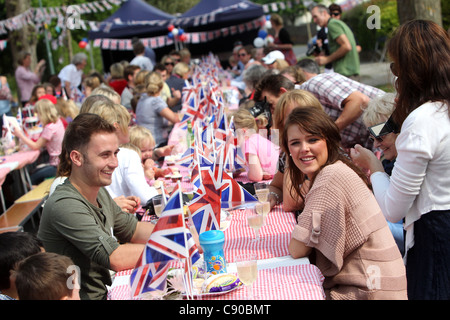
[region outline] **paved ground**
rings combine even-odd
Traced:
[[[392,75],[390,71],[389,62],[372,62],[368,63],[363,61],[360,66],[361,82],[372,86],[380,86],[393,83],[392,79]],[[298,59],[304,58],[306,55],[307,47],[304,45],[294,45],[294,51]]]

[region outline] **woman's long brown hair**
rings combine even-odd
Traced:
[[[398,27],[393,36],[387,44],[387,51],[389,56],[393,62],[391,68],[394,74],[398,77],[395,82],[395,87],[397,91],[397,102],[396,107],[393,113],[393,119],[397,124],[400,127],[408,115],[415,109],[428,101],[441,102],[450,106],[450,38],[448,33],[441,27],[434,22],[422,20],[413,20]]]

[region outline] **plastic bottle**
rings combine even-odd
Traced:
[[[218,230],[211,230],[203,232],[199,236],[199,241],[204,253],[203,252],[204,257],[206,272],[208,272],[215,275],[215,274],[226,273],[226,262],[223,249],[225,239],[223,231]]]

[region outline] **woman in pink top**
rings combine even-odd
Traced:
[[[18,60],[18,66],[15,72],[15,77],[18,89],[20,95],[20,99],[23,107],[30,99],[32,90],[35,85],[39,84],[43,73],[45,69],[45,60],[40,60],[37,64],[34,70],[30,70],[31,60],[31,54],[28,52],[20,52]]]
[[[277,169],[277,164],[280,150],[278,145],[276,145],[258,133],[258,129],[266,126],[268,120],[262,114],[255,119],[248,109],[240,108],[234,115],[234,124],[237,132],[238,142],[245,154],[246,164],[248,168],[248,178],[252,181],[256,182],[264,180],[272,179]]]
[[[34,141],[25,135],[21,129],[17,128],[14,130],[14,134],[29,147],[34,150],[39,150],[45,146],[49,156],[49,162],[47,163],[38,165],[31,175],[31,181],[33,185],[39,184],[41,182],[46,178],[53,177],[55,176],[57,167],[59,163],[59,156],[61,152],[61,148],[65,130],[62,122],[55,106],[49,99],[42,99],[35,103],[35,109],[38,118],[43,126],[43,130],[37,141]]]

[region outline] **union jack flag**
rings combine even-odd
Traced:
[[[194,157],[195,147],[191,146],[188,147],[188,148],[181,157],[181,158],[177,160],[177,164],[185,167],[192,168],[194,163]]]
[[[218,115],[216,115],[215,120],[214,126],[215,130],[214,133],[214,137],[216,142],[216,146],[217,148],[226,142],[228,125],[227,124],[227,120],[226,115],[223,109],[223,108],[219,110]]]
[[[246,190],[236,181],[224,170],[224,166],[225,148],[222,148],[219,153],[216,169],[215,170],[215,178],[218,182],[221,193],[221,208],[232,208],[243,205],[249,202],[257,202],[258,200]]]
[[[169,199],[151,235],[137,264],[130,277],[130,285],[132,289],[132,294],[134,297],[157,290],[165,291],[166,287],[166,283],[167,273],[170,261],[176,259],[190,259],[194,264],[199,258],[199,254],[193,238],[189,231],[185,226],[183,208],[181,187],[179,186]]]
[[[196,167],[198,168],[197,178],[200,182],[193,198],[189,206],[190,211],[192,216],[192,220],[196,229],[199,234],[205,231],[212,230],[218,230],[220,227],[220,187],[214,177],[217,166],[206,158],[199,154],[197,154],[198,159]]]
[[[257,202],[258,200],[244,188],[235,180],[227,173],[224,170],[222,174],[221,199],[221,208],[227,208],[229,209],[243,205],[250,202]]]
[[[225,169],[229,172],[233,172],[238,171],[244,168],[245,162],[245,158],[243,154],[242,150],[238,143],[237,138],[234,133],[234,118],[232,117],[229,124],[227,131],[227,135],[225,147],[225,158],[224,165]]]

